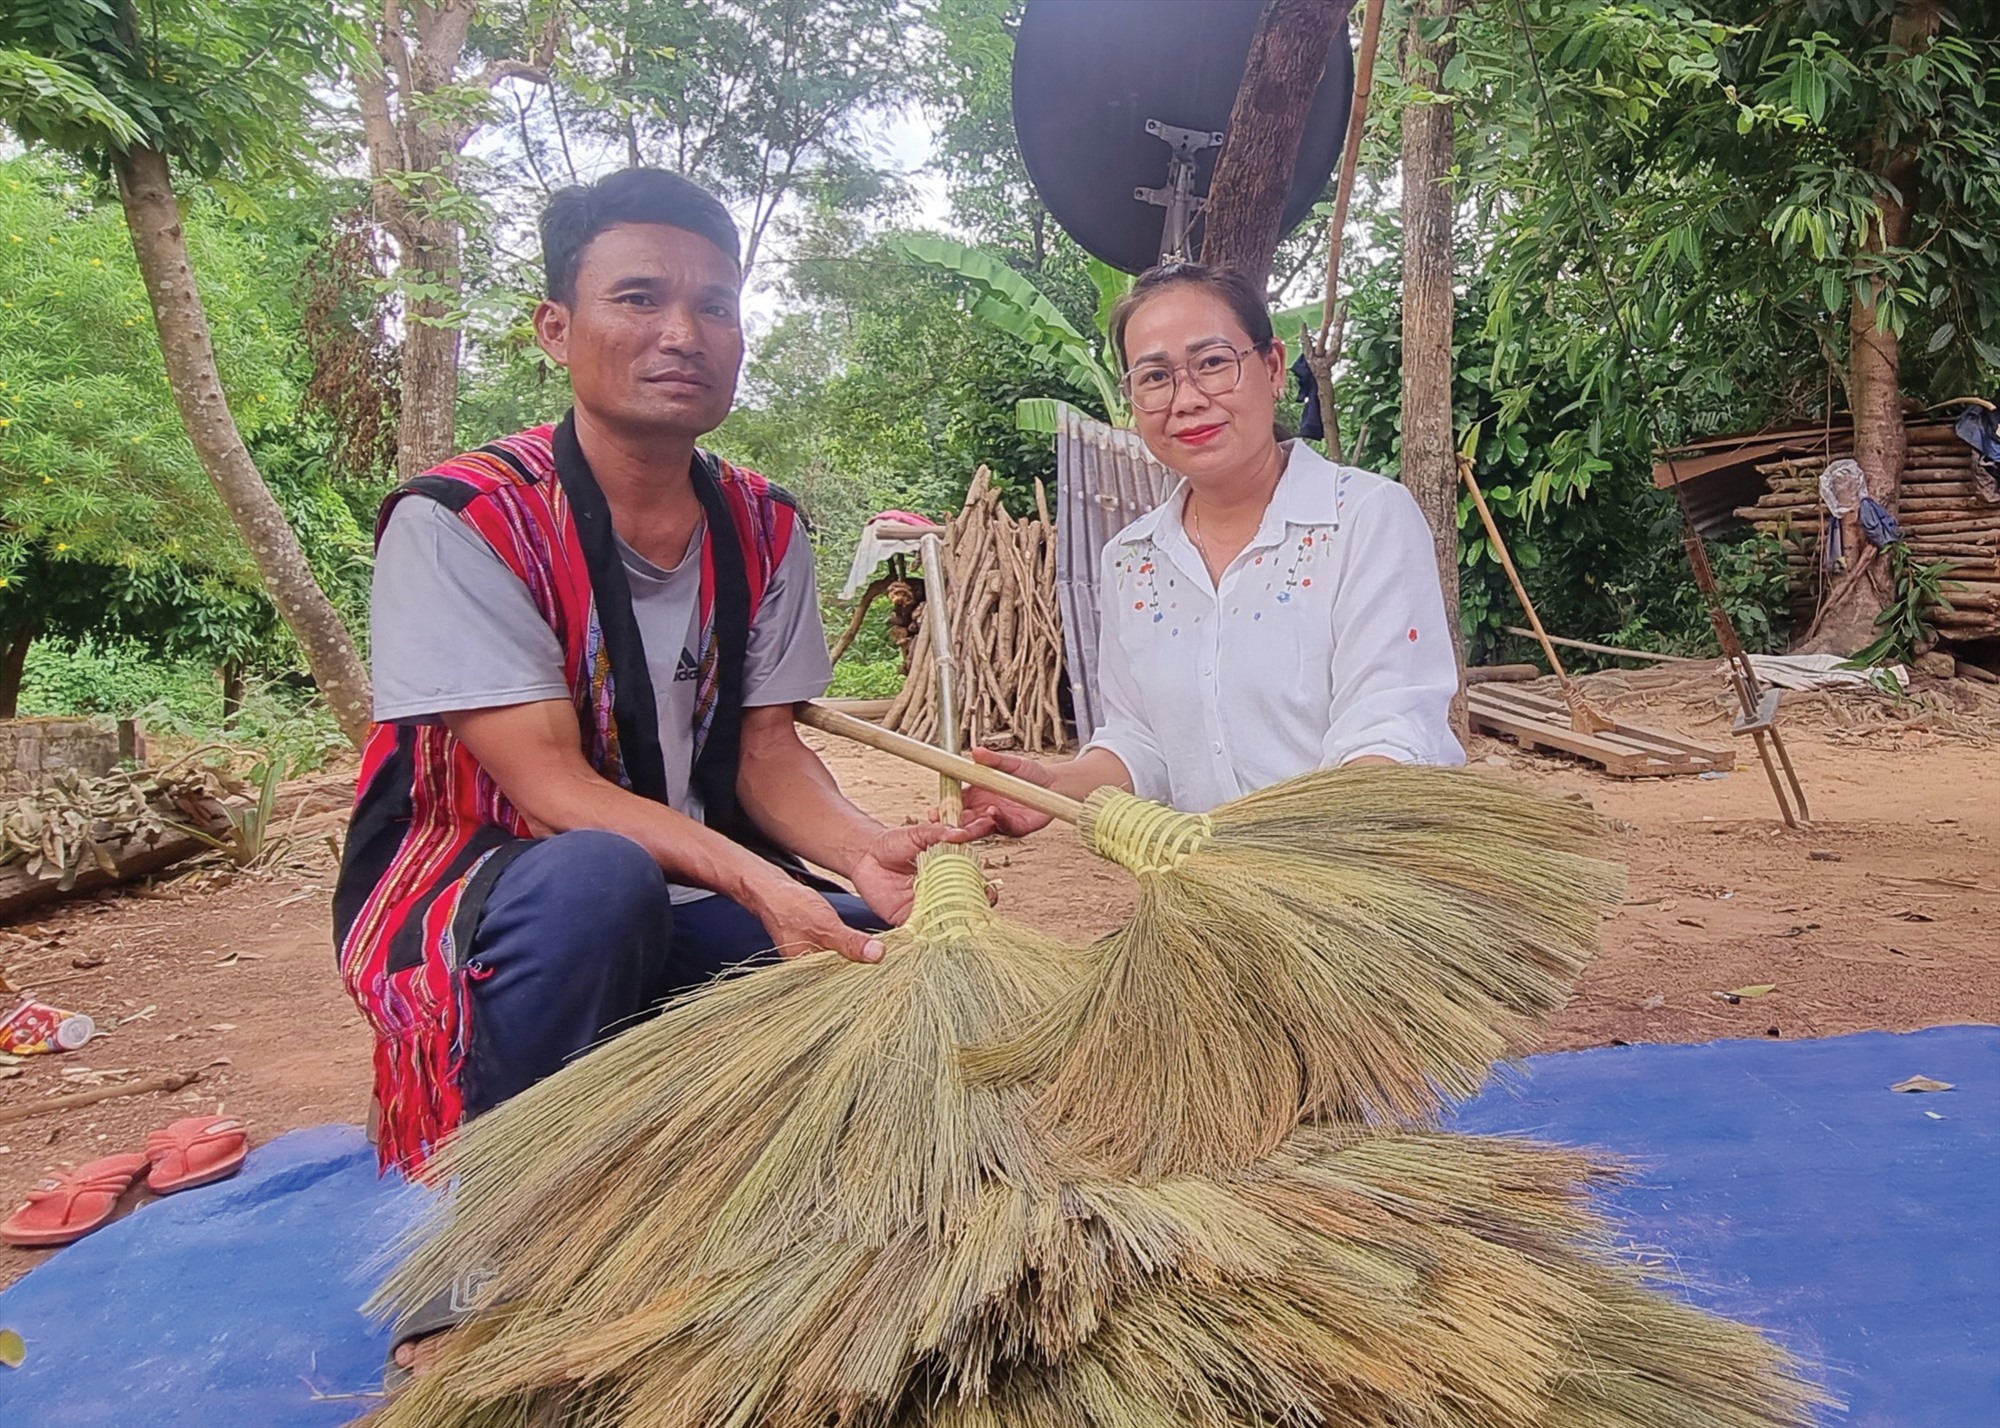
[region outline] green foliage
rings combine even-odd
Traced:
[[[878,600],[872,607],[855,639],[836,664],[829,694],[841,698],[890,698],[899,692],[904,681],[902,654],[888,634],[888,601]],[[829,628],[844,624],[850,613],[830,604],[827,610]]]
[[[147,0],[142,12],[134,0],[14,0],[0,11],[0,53],[14,52],[1,69],[0,117],[25,139],[96,159],[141,140],[198,174],[213,177],[232,165],[249,174],[298,174],[317,145],[307,140],[306,124],[323,111],[315,82],[332,78],[352,52],[347,12],[305,0]],[[40,84],[23,80],[41,73]]]
[[[73,71],[58,61],[16,49],[0,49],[0,111],[13,115],[15,123],[25,131],[46,131],[67,125],[82,125],[103,133],[112,142],[129,145],[141,136],[135,121]]]
[[[1667,438],[1823,412],[1829,383],[1844,383],[1855,303],[1875,302],[1881,327],[1903,338],[1905,391],[1932,400],[1986,387],[2000,364],[2000,179],[1989,159],[2000,145],[2000,107],[1990,86],[2000,54],[2000,13],[1990,6],[1945,7],[1942,33],[1921,53],[1891,41],[1898,0],[1712,0],[1703,7],[1527,0],[1557,119],[1549,133],[1510,4],[1474,10],[1460,28],[1461,54],[1447,78],[1467,118],[1466,185],[1491,233],[1494,284],[1488,315],[1497,371],[1521,395],[1553,365],[1583,387],[1600,425],[1640,420],[1647,402],[1662,407]],[[1591,253],[1603,247],[1623,321],[1637,335],[1643,371],[1626,374]],[[1884,227],[1897,183],[1914,207],[1906,239]]]
[[[892,249],[917,262],[929,264],[965,280],[975,294],[969,310],[974,317],[1024,344],[1033,358],[1069,384],[1095,390],[1102,411],[1121,424],[1129,420],[1115,367],[1101,333],[1112,303],[1123,289],[1118,280],[1124,276],[1091,259],[1091,278],[1099,293],[1100,337],[1095,341],[1086,337],[1030,281],[993,256],[954,240],[932,234],[901,234],[889,239]]]
[[[1015,426],[1015,403],[1025,397],[1054,396],[1092,410],[1099,398],[1039,361],[1027,346],[974,315],[964,281],[934,265],[911,261],[891,240],[860,238],[831,224],[803,244],[786,289],[793,309],[765,337],[748,367],[736,410],[714,438],[716,448],[794,489],[815,521],[823,581],[844,573],[862,522],[877,510],[898,506],[937,516],[957,508],[976,466],[986,464],[1017,514],[1033,509],[1033,482],[1054,477],[1051,443]]]
[[[214,666],[205,660],[157,656],[130,641],[56,640],[40,641],[29,650],[20,703],[21,715],[98,714],[115,718],[138,717],[149,732],[175,742],[206,743],[223,740],[239,746],[265,750],[286,760],[294,773],[321,767],[329,757],[350,748],[323,704],[309,691],[284,678],[247,680],[243,704],[235,719],[224,725],[220,684]]]
[[[1876,619],[1878,638],[1852,656],[1847,664],[1858,669],[1907,662],[1934,645],[1936,631],[1929,617],[1937,607],[1948,606],[1949,596],[1945,574],[1953,562],[1941,561],[1919,565],[1910,558],[1907,546],[1899,541],[1888,547],[1894,594]]]
[[[274,608],[187,439],[172,399],[143,289],[117,205],[75,174],[39,159],[20,159],[0,165],[0,412],[0,629],[31,627],[56,635],[128,637],[216,662],[278,659],[285,645]],[[367,539],[330,478],[322,456],[331,434],[300,425],[296,287],[306,245],[295,229],[231,221],[213,199],[190,204],[187,232],[233,410],[325,585],[352,614],[364,608]]]
[[[1671,496],[1652,485],[1650,451],[1642,424],[1603,422],[1600,382],[1616,376],[1544,367],[1527,387],[1495,378],[1495,351],[1502,342],[1489,328],[1493,286],[1482,270],[1492,258],[1468,247],[1460,255],[1460,267],[1475,274],[1457,300],[1453,389],[1454,423],[1529,592],[1550,629],[1577,637],[1673,653],[1712,653],[1718,648],[1683,552],[1680,521]],[[1393,476],[1400,470],[1400,236],[1392,219],[1382,218],[1360,251],[1377,255],[1350,265],[1345,359],[1334,386],[1347,460]],[[1468,495],[1459,504],[1461,617],[1473,663],[1511,655],[1523,649],[1502,628],[1525,620]],[[1787,637],[1783,551],[1768,541],[1714,546],[1712,556],[1728,603],[1751,649],[1780,648]]]
[[[740,0],[725,6],[633,0],[599,0],[577,9],[578,37],[567,49],[560,79],[578,98],[577,125],[642,157],[691,176],[747,212],[745,268],[753,266],[782,203],[797,192],[879,190],[882,174],[871,154],[867,113],[894,105],[910,91],[913,55],[902,34],[908,16],[903,0]]]

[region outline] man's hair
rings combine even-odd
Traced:
[[[739,264],[739,232],[725,207],[713,194],[677,172],[644,167],[620,170],[590,185],[566,187],[552,194],[539,219],[548,297],[559,302],[573,301],[577,274],[585,248],[598,236],[618,223],[661,224],[684,229],[708,240]]]

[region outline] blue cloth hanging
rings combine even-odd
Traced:
[[[1879,549],[1895,543],[1903,538],[1896,516],[1871,496],[1862,496],[1858,511],[1859,521],[1864,534],[1873,546]]]
[[[2000,504],[2000,412],[1990,408],[1970,407],[1961,413],[1954,425],[1954,432],[1976,453],[1973,473],[1975,486],[1981,499],[1988,504]]]

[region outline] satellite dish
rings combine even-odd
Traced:
[[[1125,273],[1140,273],[1170,251],[1199,252],[1202,225],[1197,206],[1206,194],[1265,0],[1028,0],[1018,33],[1012,77],[1013,115],[1018,141],[1032,184],[1058,224],[1088,252]],[[1344,141],[1353,89],[1352,54],[1344,25],[1335,40],[1305,128],[1283,221],[1285,233],[1297,227],[1324,191]]]

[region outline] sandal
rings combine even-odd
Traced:
[[[70,1244],[112,1220],[121,1199],[146,1169],[149,1160],[143,1154],[123,1153],[97,1159],[67,1173],[50,1177],[29,1193],[25,1203],[0,1225],[0,1240],[19,1247],[42,1248]]]
[[[240,1119],[210,1115],[181,1119],[147,1136],[145,1153],[151,1167],[147,1177],[148,1189],[161,1195],[214,1182],[236,1173],[247,1157],[247,1133]]]
[[[384,1372],[384,1389],[392,1392],[406,1385],[413,1376],[412,1371],[396,1361],[396,1351],[404,1346],[459,1327],[480,1312],[493,1306],[487,1302],[496,1273],[488,1268],[476,1268],[459,1274],[451,1284],[397,1322],[394,1329]]]

